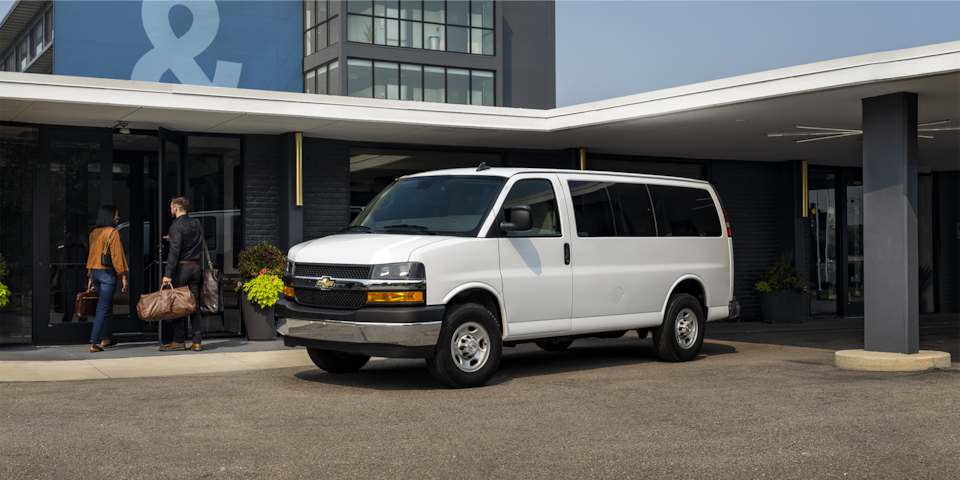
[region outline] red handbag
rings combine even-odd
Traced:
[[[77,293],[75,304],[75,311],[78,317],[85,318],[92,318],[96,316],[96,313],[99,296],[95,290]]]

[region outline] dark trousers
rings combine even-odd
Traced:
[[[192,327],[193,335],[192,339],[193,343],[200,343],[202,336],[201,313],[199,307],[199,285],[201,281],[201,268],[199,264],[179,264],[175,270],[172,279],[171,279],[174,287],[188,286],[195,299],[198,301],[198,308],[189,316]],[[173,330],[173,342],[180,343],[185,343],[186,327],[186,323],[187,317],[182,317],[171,321]]]

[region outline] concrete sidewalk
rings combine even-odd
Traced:
[[[304,349],[285,347],[281,339],[267,342],[254,342],[233,338],[208,340],[203,343],[204,351],[159,352],[154,342],[121,344],[97,353],[89,353],[89,345],[38,347],[32,346],[0,348],[0,382],[29,382],[155,377],[307,366],[314,366]],[[789,345],[800,345],[839,350],[862,347],[863,318],[811,320],[800,324],[770,324],[758,322],[709,322],[706,331],[706,339]],[[953,357],[953,368],[960,368],[960,314],[933,314],[921,316],[921,349],[948,351]]]

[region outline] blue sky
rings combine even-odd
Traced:
[[[556,6],[557,70],[557,106],[565,106],[837,58],[960,40],[960,0],[934,1],[843,1],[755,1],[737,2],[715,1],[601,1],[559,0]],[[0,0],[0,17],[4,16],[12,1]]]
[[[556,9],[557,53],[557,106],[566,106],[797,65],[864,54],[960,40],[960,1],[909,2],[867,1],[842,2],[812,1],[793,2],[579,1],[557,1]]]

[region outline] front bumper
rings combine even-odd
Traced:
[[[281,318],[278,332],[283,335],[285,346],[301,346],[373,356],[405,358],[431,358],[439,335],[445,308],[441,306],[366,308],[355,310],[339,310],[305,307],[285,298],[276,304],[276,315]]]

